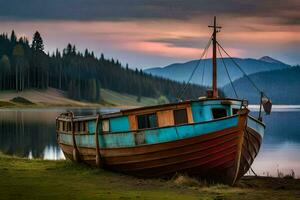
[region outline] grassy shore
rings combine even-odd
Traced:
[[[260,199],[300,199],[300,180],[292,179],[246,177],[239,181],[235,187],[223,185],[207,185],[194,179],[183,176],[179,176],[170,180],[154,179],[143,180],[110,172],[100,169],[90,168],[83,165],[74,164],[68,161],[55,161],[29,160],[0,154],[0,199],[53,199],[57,200],[62,199],[186,199],[210,199],[214,200],[229,199],[241,199],[245,200]]]
[[[144,97],[139,98],[133,95],[125,94],[118,93],[107,89],[101,89],[101,101],[97,103],[86,102],[84,101],[79,101],[69,98],[65,92],[52,88],[50,88],[45,90],[29,89],[22,92],[8,91],[0,91],[0,108],[38,108],[61,107],[91,107],[96,108],[107,107],[130,108],[142,106],[154,105],[158,103],[158,100],[154,98]]]

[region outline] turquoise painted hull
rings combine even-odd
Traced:
[[[234,116],[226,119],[209,122],[201,123],[191,124],[180,126],[166,127],[153,130],[146,130],[139,132],[135,131],[131,132],[122,132],[107,134],[99,134],[99,138],[98,138],[101,148],[112,148],[135,147],[141,145],[149,145],[178,140],[203,135],[222,130],[227,128],[234,127],[238,125],[238,116]],[[76,135],[76,142],[78,147],[96,148],[95,137],[93,131],[89,134],[81,135]],[[260,123],[256,121],[252,118],[248,117],[248,127],[254,130],[263,138],[264,132],[264,126]],[[59,133],[59,141],[64,144],[72,145],[72,135],[67,133]],[[96,121],[91,121],[93,122],[89,122],[89,127],[92,127],[91,130],[95,131]],[[141,138],[139,143],[136,142],[138,136]],[[139,136],[140,133],[143,136]]]

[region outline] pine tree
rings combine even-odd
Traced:
[[[89,55],[88,49],[85,49],[84,56],[86,59]]]
[[[43,51],[44,49],[43,39],[42,38],[39,32],[37,31],[36,31],[33,38],[32,45],[32,49],[34,49],[36,51]]]
[[[1,76],[0,85],[0,90],[2,90],[10,87],[9,73],[10,73],[11,68],[9,59],[7,55],[3,55],[0,61],[0,78]]]
[[[16,35],[15,34],[14,30],[12,30],[10,38],[10,40],[12,43],[16,43],[17,39]]]
[[[69,43],[67,46],[66,50],[66,54],[69,55],[72,53],[72,45]]]

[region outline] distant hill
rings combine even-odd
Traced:
[[[273,71],[261,72],[250,75],[250,77],[260,89],[264,91],[271,99],[274,104],[300,104],[300,67],[289,67],[291,68],[278,70]],[[259,103],[259,95],[257,91],[253,87],[247,79],[246,77],[243,77],[233,82],[239,96],[240,97],[248,99],[250,103],[254,104]],[[223,87],[223,91],[226,96],[233,96],[233,92],[232,88],[230,84]]]
[[[152,68],[144,70],[144,72],[154,75],[171,79],[182,82],[187,81],[198,61],[199,60],[195,60],[184,63],[177,63],[169,65],[164,67],[160,67]],[[268,71],[281,69],[285,69],[291,67],[291,66],[282,62],[267,56],[265,56],[259,59],[254,59],[248,58],[244,59],[238,58],[233,58],[243,69],[247,74],[251,74],[264,71]],[[204,85],[211,85],[212,63],[211,59],[206,59],[201,62],[194,76],[190,82],[201,85],[202,79],[203,68],[205,69],[204,76]],[[217,58],[218,70],[218,86],[222,87],[228,83],[230,83],[224,67],[222,60]],[[224,58],[224,61],[228,69],[230,75],[233,80],[235,80],[242,77],[242,74],[236,66],[232,62],[229,58]]]

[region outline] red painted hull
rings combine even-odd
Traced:
[[[191,138],[157,144],[126,148],[100,149],[101,161],[104,168],[115,171],[139,177],[165,177],[174,175],[176,173],[183,173],[213,182],[221,182],[230,184],[234,184],[237,180],[247,172],[258,152],[261,144],[261,139],[260,135],[250,128],[246,128],[245,122],[247,115],[239,116],[239,126]],[[96,148],[84,148],[78,147],[80,160],[90,165],[96,165],[95,156],[96,158]],[[66,157],[73,160],[73,146],[59,143]]]

